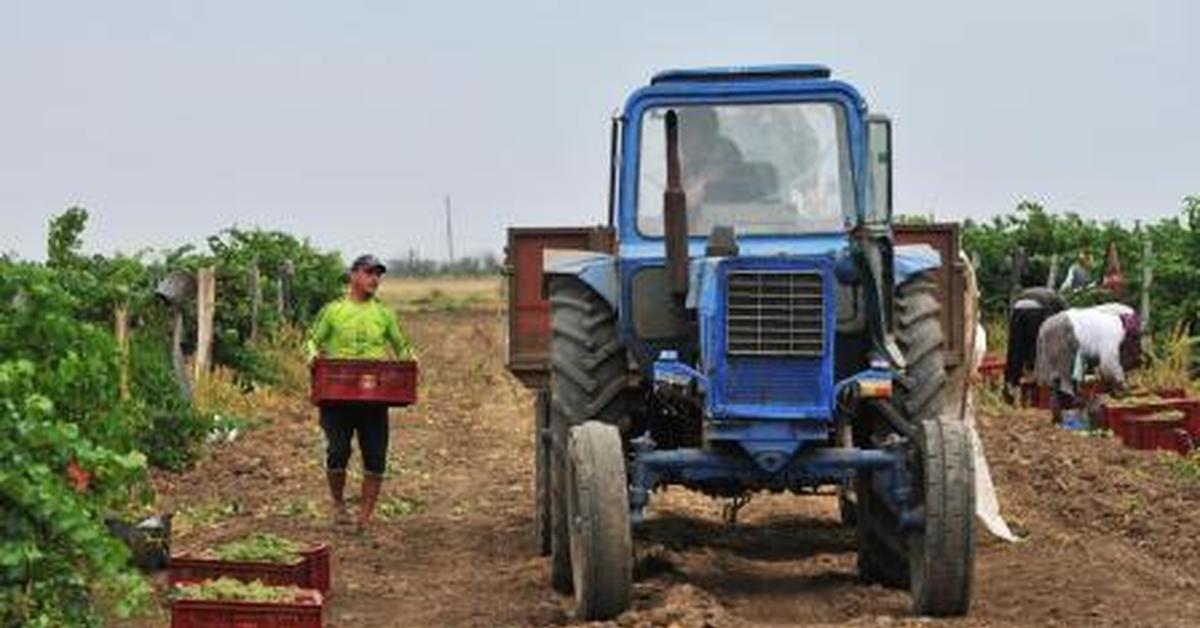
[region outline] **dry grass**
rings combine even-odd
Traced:
[[[1146,357],[1146,366],[1130,377],[1133,384],[1152,390],[1186,388],[1191,384],[1192,350],[1195,342],[1188,334],[1188,326],[1182,322],[1174,328],[1169,337],[1157,346],[1151,348]]]
[[[258,341],[257,347],[275,367],[275,374],[279,379],[272,385],[262,385],[247,389],[240,384],[236,374],[229,368],[217,366],[204,378],[193,384],[196,409],[205,415],[244,420],[252,424],[272,415],[297,406],[297,399],[302,399],[307,392],[309,375],[302,348],[304,330],[296,326],[288,326],[278,330],[271,336]]]
[[[386,303],[401,311],[499,310],[504,307],[506,295],[504,278],[500,276],[457,278],[450,277],[428,278],[384,277],[377,295]]]
[[[985,321],[984,325],[986,334],[987,346],[987,352],[997,354],[1003,357],[1006,353],[1008,340],[1008,324],[1006,320],[1000,319]]]

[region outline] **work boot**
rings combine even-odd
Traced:
[[[331,499],[333,503],[333,523],[338,526],[347,525],[351,523],[350,517],[346,509],[344,498],[344,492],[347,474],[345,470],[327,470],[327,478]]]
[[[373,515],[380,493],[383,479],[382,475],[368,473],[364,473],[362,484],[362,493],[360,503],[360,510],[357,523],[357,527],[359,532],[365,531]]]

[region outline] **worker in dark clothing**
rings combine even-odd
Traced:
[[[1063,297],[1050,288],[1040,287],[1033,287],[1022,290],[1015,298],[1010,309],[1005,375],[1005,398],[1010,404],[1013,399],[1013,391],[1019,387],[1021,378],[1026,371],[1034,368],[1036,361],[1038,332],[1044,321],[1051,316],[1066,309],[1068,305]]]

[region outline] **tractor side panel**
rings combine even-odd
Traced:
[[[550,305],[543,292],[543,252],[547,249],[566,249],[589,250],[610,253],[615,249],[612,229],[595,227],[560,227],[508,228],[508,244],[505,250],[505,271],[508,276],[508,308],[507,367],[527,388],[538,389],[545,387],[548,381],[550,340]]]

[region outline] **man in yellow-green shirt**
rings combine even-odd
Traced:
[[[349,289],[346,296],[325,305],[310,328],[306,344],[306,354],[310,362],[318,356],[336,359],[413,359],[412,347],[394,312],[375,296],[385,267],[374,255],[361,255],[351,264]],[[333,503],[335,524],[350,524],[344,501],[346,471],[351,453],[351,439],[357,434],[364,470],[361,505],[356,525],[361,529],[369,523],[377,503],[386,466],[389,435],[387,406],[361,403],[324,406],[320,407],[320,422],[327,441],[326,461],[328,485]]]

